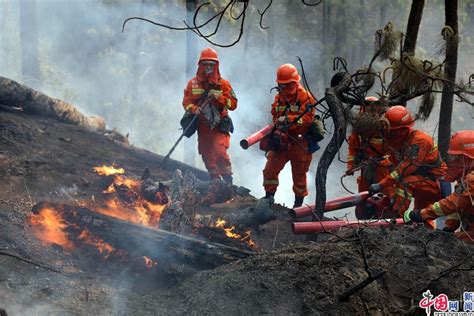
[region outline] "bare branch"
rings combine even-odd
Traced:
[[[272,4],[273,0],[270,0],[268,4],[265,9],[261,12],[262,11],[258,10],[258,14],[260,15],[260,20],[259,22],[260,28],[264,29],[268,29],[270,27],[267,27],[263,26],[262,21],[263,23],[263,17],[266,12]]]
[[[308,6],[317,6],[322,3],[322,0],[320,0],[314,3],[309,3],[305,0],[302,0],[302,3]]]

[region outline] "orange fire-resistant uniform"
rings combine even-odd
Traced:
[[[438,149],[431,136],[419,130],[411,130],[406,139],[402,141],[392,142],[388,141],[388,146],[392,152],[390,157],[396,168],[388,175],[383,178],[380,182],[383,188],[394,186],[395,190],[395,202],[394,207],[401,216],[409,206],[410,202],[414,198],[415,209],[421,209],[441,198],[440,188],[438,180],[446,174],[447,167],[445,163],[441,160]]]
[[[235,110],[237,106],[237,99],[229,81],[220,77],[219,68],[219,62],[217,58],[217,54],[212,48],[207,48],[202,51],[197,75],[189,81],[184,91],[183,106],[187,111],[195,112],[197,108],[203,106],[198,102],[202,101],[202,95],[208,91],[208,95],[218,95],[218,97],[211,99],[210,105],[214,107],[219,111],[221,119],[227,116],[229,110]],[[211,179],[231,177],[232,173],[231,162],[227,150],[230,145],[230,134],[222,132],[218,126],[212,128],[206,118],[201,114],[198,119],[198,150],[209,173]],[[216,65],[211,75],[206,75],[201,62],[208,60],[215,61]]]
[[[387,152],[386,144],[384,140],[381,136],[374,136],[369,139],[364,139],[353,131],[348,138],[347,171],[352,170],[360,166],[361,173],[357,180],[358,188],[358,192],[368,191],[371,184],[376,183],[380,181],[389,174],[394,167]],[[375,216],[367,209],[365,203],[355,207],[355,214],[358,219],[366,219]],[[389,197],[394,195],[394,191],[393,187],[389,186],[382,190],[382,193]],[[384,211],[383,216],[389,218],[394,217],[390,208]]]
[[[361,174],[357,180],[359,192],[368,191],[370,185],[380,181],[390,173],[390,169],[391,163],[387,154],[387,149],[384,141],[381,136],[374,136],[367,140],[363,139],[357,133],[353,131],[348,138],[347,170],[352,170],[360,166],[361,168]]]
[[[431,219],[435,219],[439,217],[444,216],[459,215],[462,221],[462,226],[461,231],[455,233],[459,238],[471,243],[474,243],[474,170],[471,170],[457,186],[454,193],[428,206],[420,211],[421,218],[424,220]],[[456,220],[455,216],[452,220]]]
[[[296,197],[303,197],[308,195],[306,173],[307,173],[312,159],[312,155],[308,150],[308,142],[304,137],[312,123],[315,113],[314,107],[312,108],[293,125],[289,128],[288,133],[290,143],[288,151],[270,151],[267,157],[267,161],[263,173],[264,182],[263,184],[266,192],[275,193],[279,184],[278,175],[289,160],[291,164],[293,183],[293,190]],[[301,114],[305,111],[308,104],[314,104],[315,100],[299,83],[295,95],[286,98],[279,93],[275,97],[271,112],[275,124],[278,118],[287,115],[289,123],[293,121]]]
[[[348,174],[352,174],[353,170],[360,168],[360,175],[357,179],[358,188],[358,192],[368,191],[371,184],[376,183],[380,181],[389,174],[394,167],[391,162],[387,153],[388,149],[382,136],[377,133],[371,135],[367,135],[363,137],[353,130],[347,140],[348,144],[347,167]],[[359,114],[370,113],[377,119],[381,119],[383,109],[377,97],[370,96],[365,98],[364,104],[360,106]],[[365,203],[356,207],[355,213],[358,219],[365,219],[373,216],[366,208]],[[393,195],[391,186],[383,190],[383,193],[388,196]],[[385,217],[392,217],[392,214],[384,213]]]

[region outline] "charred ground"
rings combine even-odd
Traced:
[[[187,278],[165,278],[155,271],[138,269],[133,265],[113,265],[100,260],[92,262],[77,254],[71,255],[64,252],[58,247],[46,247],[32,236],[27,219],[33,205],[39,201],[64,202],[90,200],[97,194],[98,176],[91,171],[94,166],[116,163],[138,178],[148,166],[154,179],[161,181],[171,179],[174,169],[191,170],[199,177],[205,178],[205,173],[174,161],[169,162],[165,170],[157,168],[163,157],[121,143],[79,127],[9,109],[2,108],[0,115],[0,250],[0,306],[12,315],[57,313],[78,315],[101,314],[294,314],[344,314],[367,313],[380,314],[412,312],[423,291],[429,289],[434,293],[444,292],[450,297],[457,297],[464,291],[472,291],[474,280],[472,249],[446,233],[419,228],[404,227],[389,229],[364,229],[357,234],[354,230],[344,230],[324,242],[307,241],[303,238],[292,235],[286,208],[275,206],[277,219],[264,225],[252,235],[259,248],[258,255],[207,271],[198,272]],[[383,276],[349,298],[348,302],[339,302],[338,296],[367,278],[363,249],[371,274],[385,272]],[[237,200],[232,203],[201,208],[202,213],[233,212],[252,202]],[[35,266],[31,262],[38,263],[44,267]]]

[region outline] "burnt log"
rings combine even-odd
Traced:
[[[62,217],[67,226],[66,231],[72,240],[80,240],[79,236],[85,230],[117,249],[125,250],[130,256],[137,257],[146,256],[159,263],[174,264],[183,264],[197,270],[211,269],[221,265],[251,256],[253,252],[239,249],[225,245],[205,241],[172,233],[164,230],[150,228],[123,221],[119,219],[100,214],[83,207],[39,203],[33,207],[32,212],[37,215],[45,205],[55,209]]]
[[[277,218],[275,212],[270,207],[269,199],[260,199],[256,201],[255,205],[235,212],[217,215],[196,215],[195,221],[205,226],[211,226],[215,224],[218,219],[225,220],[227,224],[242,230],[252,228],[258,230],[259,226]]]
[[[170,193],[170,188],[165,184],[160,182],[158,183],[150,179],[146,179],[141,181],[140,188],[140,194],[148,201],[153,203],[164,204],[168,204],[168,197]]]
[[[224,230],[219,227],[214,227],[204,226],[202,227],[198,227],[196,230],[198,234],[208,239],[209,241],[220,244],[223,244],[240,249],[251,251],[252,249],[245,241],[244,237],[240,238],[230,238],[226,235]],[[232,232],[238,234],[241,236],[245,236],[245,232],[238,231]],[[247,236],[250,238],[250,235]]]
[[[103,118],[93,116],[89,117],[80,112],[76,107],[71,104],[61,100],[50,97],[38,91],[10,79],[4,77],[0,77],[0,104],[11,107],[22,108],[25,112],[47,117],[71,124],[82,126],[88,129],[96,131],[105,131],[105,122]]]

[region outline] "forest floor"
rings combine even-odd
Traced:
[[[252,238],[258,246],[253,256],[209,270],[200,271],[186,278],[165,278],[159,273],[160,265],[152,269],[138,269],[124,264],[110,263],[105,260],[84,260],[80,251],[68,252],[59,247],[45,245],[33,236],[28,218],[33,205],[41,201],[79,203],[96,199],[98,178],[92,167],[113,164],[124,168],[128,174],[139,178],[145,168],[150,168],[152,179],[159,181],[169,180],[176,168],[193,171],[198,177],[206,178],[206,173],[172,160],[164,170],[158,167],[162,157],[141,149],[121,144],[106,137],[79,127],[1,107],[0,116],[0,309],[4,308],[9,315],[110,315],[245,314],[297,315],[302,314],[378,314],[425,313],[420,309],[415,309],[427,288],[435,295],[443,293],[456,300],[465,291],[474,291],[473,247],[463,243],[450,234],[440,231],[432,231],[420,226],[381,228],[344,229],[334,234],[309,239],[293,235],[290,228],[291,219],[286,208],[278,205],[272,206],[278,218],[252,231]],[[225,204],[202,208],[203,213],[233,212],[253,203],[255,198],[244,201],[237,199]],[[368,278],[368,270],[372,276],[382,273],[380,277],[345,300],[340,295]]]

